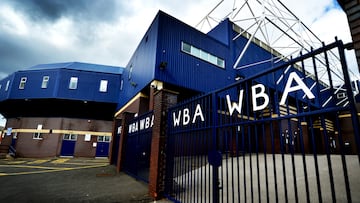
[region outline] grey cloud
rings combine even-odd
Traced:
[[[117,9],[127,8],[123,6],[117,6],[118,4],[122,4],[121,1],[107,0],[98,0],[94,1],[84,0],[25,0],[27,1],[19,0],[4,0],[9,4],[10,4],[17,10],[27,15],[31,20],[36,21],[55,21],[64,16],[70,17],[75,20],[92,21],[111,21],[115,20],[119,12]]]
[[[15,35],[0,32],[0,62],[1,60],[0,69],[0,80],[4,77],[18,70],[25,69],[31,66],[38,64],[45,63],[60,62],[78,60],[74,54],[69,52],[65,52],[57,49],[53,46],[38,40],[30,38],[22,38]]]
[[[48,63],[70,61],[81,61],[88,56],[81,49],[93,48],[95,43],[100,43],[99,36],[103,32],[100,25],[103,24],[115,25],[120,17],[124,15],[133,15],[129,6],[126,2],[119,0],[96,0],[92,1],[88,0],[0,0],[0,7],[5,5],[13,8],[18,13],[24,16],[23,22],[27,23],[28,28],[35,24],[38,27],[34,33],[25,36],[21,35],[15,35],[2,28],[9,22],[0,22],[0,80],[7,75],[17,70],[23,69],[41,63]],[[39,28],[48,29],[48,25],[54,23],[63,17],[70,19],[75,24],[71,33],[76,39],[73,46],[78,47],[70,50],[59,50],[40,36],[31,36],[38,34]]]

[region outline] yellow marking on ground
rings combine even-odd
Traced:
[[[106,166],[109,164],[99,164],[97,165],[93,165],[80,167],[72,168],[63,168],[47,167],[43,167],[43,168],[47,168],[51,170],[45,170],[33,171],[25,172],[7,173],[0,173],[0,176],[9,176],[22,175],[35,174],[44,173],[55,172],[64,171],[80,169],[94,168]],[[27,166],[23,165],[24,168],[29,167],[29,168],[34,167],[32,168],[38,167],[36,168],[40,168],[42,167],[36,166]],[[2,166],[6,166],[8,165],[0,165],[0,167]],[[11,166],[7,166],[9,167],[11,167]],[[13,165],[12,167],[14,167]],[[17,165],[16,167],[18,167]]]
[[[45,160],[37,160],[29,162],[27,163],[30,164],[40,164],[50,161],[47,159]]]
[[[8,164],[22,164],[26,162],[27,161],[9,161]]]
[[[70,165],[81,166],[96,165],[99,163],[94,164],[92,163],[88,163],[74,162],[65,162],[60,164],[66,165]]]
[[[70,159],[56,159],[58,160],[51,161],[51,163],[56,164],[60,164],[64,163]]]
[[[46,169],[50,170],[61,169],[58,167],[51,167],[41,166],[25,165],[0,165],[0,167],[6,167],[21,168],[39,169]],[[63,169],[72,169],[70,168],[60,168]]]

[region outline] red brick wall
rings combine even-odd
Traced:
[[[161,90],[154,93],[154,122],[152,134],[151,153],[150,161],[149,184],[149,194],[155,199],[161,198],[163,194],[164,190],[165,178],[165,146],[166,136],[167,114],[167,109],[177,103],[177,94],[166,90]]]
[[[6,128],[11,127],[14,129],[37,129],[38,124],[41,124],[43,130],[75,130],[84,131],[107,132],[112,132],[112,121],[93,120],[81,119],[59,118],[31,117],[27,117],[25,118],[17,118],[7,119]],[[22,132],[17,134],[16,148],[17,156],[24,157],[51,157],[60,155],[63,134],[59,133],[42,133],[43,139],[39,140],[33,139],[33,133],[26,133]],[[91,141],[84,141],[84,135],[78,135],[74,156],[85,157],[95,157],[96,148],[91,145],[97,141],[97,136],[92,136]]]

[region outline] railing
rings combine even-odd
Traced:
[[[154,119],[152,111],[135,118],[127,123],[127,130],[123,147],[124,147],[124,157],[122,170],[133,176],[138,179],[148,182],[149,175],[150,159],[150,154],[152,134],[153,119]]]
[[[340,40],[289,61],[283,64],[242,80],[225,88],[177,105],[169,110],[168,121],[169,125],[167,142],[166,189],[167,197],[177,202],[293,202],[343,202],[360,201],[360,196],[356,187],[360,182],[358,178],[360,174],[359,133],[359,121],[344,55],[344,46]],[[316,59],[317,55],[326,56],[329,51],[338,51],[343,70],[343,84],[335,84],[331,82],[332,74],[330,65],[326,60],[329,81],[326,86],[319,80]],[[347,96],[347,100],[337,98],[338,85],[344,86]],[[310,78],[303,66],[312,60],[313,74]]]

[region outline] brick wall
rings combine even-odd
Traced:
[[[150,164],[149,181],[149,193],[154,199],[158,199],[162,197],[164,191],[165,177],[165,143],[166,139],[167,117],[167,109],[177,103],[177,94],[163,89],[154,93],[154,122],[152,135],[151,152]]]

